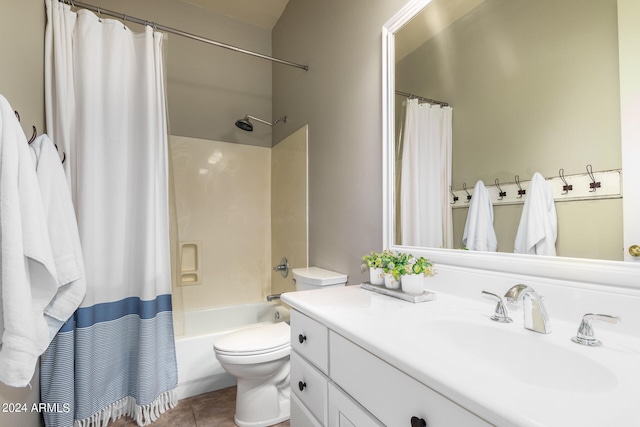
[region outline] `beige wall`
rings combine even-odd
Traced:
[[[31,135],[31,126],[36,125],[39,134],[45,130],[44,107],[44,33],[45,15],[44,2],[40,0],[25,0],[17,2],[1,0],[0,8],[0,93],[8,99],[14,109],[20,113],[22,125],[26,132]]]
[[[179,237],[182,242],[200,242],[201,284],[179,286],[185,310],[230,305],[264,300],[270,292],[271,237],[270,194],[271,149],[230,143],[176,136],[171,136],[171,146]]]
[[[382,203],[381,50],[381,26],[407,1],[401,0],[330,0],[324,1],[290,0],[272,35],[273,55],[309,65],[309,72],[276,65],[273,70],[274,115],[289,114],[287,128],[274,128],[274,142],[280,141],[294,130],[308,123],[309,130],[309,264],[349,274],[349,284],[356,284],[365,279],[360,270],[361,256],[369,251],[382,249]]]
[[[513,182],[516,174],[526,181],[537,171],[548,177],[557,176],[561,167],[567,175],[585,173],[586,164],[592,164],[595,171],[621,168],[620,123],[616,1],[550,0],[514,3],[507,0],[486,0],[483,4],[427,42],[396,65],[396,86],[402,90],[449,102],[453,105],[453,188],[459,190],[464,182],[471,189],[479,179],[492,186],[497,177],[502,183]],[[556,203],[559,222],[558,255],[622,260],[622,200]],[[512,252],[516,233],[522,210],[521,206],[495,206],[495,221],[499,252]],[[454,247],[459,247],[468,209],[454,209]]]
[[[271,159],[271,248],[272,266],[278,265],[283,257],[287,257],[291,269],[307,266],[308,261],[307,186],[307,126],[304,126],[272,148]],[[291,270],[285,279],[279,272],[271,271],[271,292],[275,294],[295,290]]]
[[[8,99],[14,109],[18,110],[21,116],[21,123],[27,134],[31,135],[31,126],[36,125],[39,134],[45,130],[43,83],[44,67],[43,63],[44,49],[44,28],[45,16],[44,3],[40,0],[27,0],[17,1],[1,0],[0,5],[0,93]],[[7,403],[25,403],[30,410],[32,404],[39,401],[39,375],[35,374],[31,382],[32,389],[27,388],[19,389],[8,387],[0,383],[0,405]],[[39,426],[44,424],[38,412],[12,413],[0,412],[0,426]]]

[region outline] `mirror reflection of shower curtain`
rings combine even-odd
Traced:
[[[409,99],[406,104],[406,112],[402,135],[402,167],[400,189],[400,208],[401,236],[399,240],[402,245],[443,248],[451,248],[453,240],[451,209],[449,199],[449,187],[451,180],[452,136],[452,108],[419,103],[417,99]]]

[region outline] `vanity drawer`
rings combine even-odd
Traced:
[[[292,391],[310,412],[320,421],[321,425],[327,425],[328,378],[296,352],[292,351],[290,359],[290,382]]]
[[[414,416],[425,420],[428,427],[442,427],[461,426],[470,427],[491,425],[475,415],[421,383],[334,332],[330,332],[330,377],[336,383],[386,426],[409,427]]]
[[[291,348],[302,355],[324,373],[328,375],[328,330],[325,326],[293,309],[290,316],[291,335]]]

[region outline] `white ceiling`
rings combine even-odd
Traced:
[[[212,11],[265,29],[272,30],[283,12],[289,0],[180,0],[186,3]]]

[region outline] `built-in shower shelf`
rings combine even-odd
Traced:
[[[180,285],[196,285],[201,284],[201,264],[200,260],[201,248],[201,242],[197,241],[190,242],[180,242],[180,254],[181,276]]]
[[[549,178],[545,181],[549,183],[555,202],[620,198],[622,197],[621,170],[610,170],[597,172],[573,175],[568,175]],[[510,205],[524,203],[529,193],[530,181],[519,181],[519,187],[517,182],[503,183],[496,185],[485,185],[490,194],[493,205]],[[450,197],[451,208],[468,208],[469,204],[468,195],[473,195],[473,188],[452,190]],[[524,189],[525,194],[518,194]],[[454,202],[454,195],[459,199]]]

